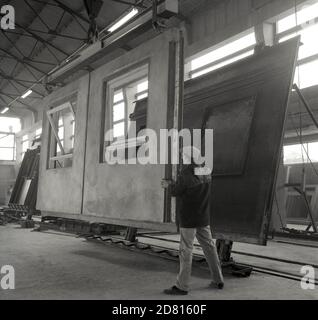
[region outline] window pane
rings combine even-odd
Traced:
[[[57,153],[60,153],[61,151],[61,150],[58,143],[57,144],[57,148],[56,146]],[[60,140],[62,146],[64,149],[64,140]]]
[[[75,141],[74,137],[71,137],[71,145],[73,149],[74,147]]]
[[[282,19],[277,23],[278,33],[281,33],[294,27],[297,25],[300,25],[313,19],[317,17],[318,17],[318,3],[316,3],[316,4],[308,6],[309,5],[302,6],[304,7],[299,7],[296,17],[296,13],[294,13]]]
[[[122,90],[120,91],[115,93],[113,99],[113,103],[116,103],[124,100],[123,92]]]
[[[72,135],[73,137],[71,138],[74,138],[75,132],[75,122],[74,120],[71,124],[72,130]]]
[[[299,145],[295,145],[285,146],[284,149],[284,163],[287,164],[297,164],[305,162],[307,162],[307,156],[305,151],[302,146],[303,145],[297,144]],[[306,143],[305,145],[305,149],[307,147]]]
[[[64,127],[62,126],[63,127],[59,127],[58,131],[58,135],[60,139],[64,139]]]
[[[71,103],[67,103],[65,108],[61,111],[60,112],[60,119],[62,119],[63,126],[59,128],[58,135],[62,144],[63,147],[66,154],[72,153],[74,146],[74,141],[70,138],[74,135],[76,123],[74,117],[71,107]],[[74,112],[76,110],[76,106],[73,105]]]
[[[118,104],[117,104],[113,106],[113,121],[118,121],[124,119],[125,115],[125,103],[123,102]]]
[[[281,43],[291,39],[297,36],[298,35],[296,31],[295,33],[292,33],[279,39],[279,43]]]
[[[14,159],[14,149],[8,148],[0,148],[0,160],[4,160],[11,161]]]
[[[309,157],[312,162],[318,162],[318,142],[314,142],[316,143],[309,143],[308,145],[308,149]]]
[[[125,133],[125,123],[123,122],[116,124],[113,126],[113,134],[114,138],[123,137]]]
[[[0,134],[0,147],[6,147],[13,148],[14,146],[14,136],[10,134],[11,135],[4,134]]]
[[[23,142],[22,143],[22,152],[28,151],[27,150],[29,147],[29,141],[28,140]]]
[[[6,117],[0,117],[0,131],[5,132],[11,132],[16,133],[20,131],[21,131],[21,123],[20,119],[16,118]]]
[[[318,25],[314,25],[314,26],[308,28],[300,32],[301,36],[301,41],[304,45],[300,46],[299,53],[299,59],[302,59],[313,55],[318,53],[318,43],[317,39],[318,31]]]
[[[138,93],[148,90],[148,82],[147,80],[137,85],[137,93]]]
[[[145,94],[141,94],[137,95],[137,100],[141,100],[148,97],[148,93],[143,93]]]
[[[191,65],[191,69],[192,71],[202,67],[208,64],[218,60],[239,51],[248,47],[256,44],[256,40],[255,35],[254,33],[251,33],[247,35],[226,45],[212,51],[200,57],[193,60],[192,59]]]
[[[296,27],[296,18],[295,14],[292,14],[278,21],[277,26],[277,32],[280,33],[281,33],[292,28]]]
[[[58,106],[59,111],[54,112],[51,117],[55,122],[55,126],[58,126],[57,132],[59,139],[57,140],[52,129],[51,134],[52,139],[49,140],[49,148],[48,152],[50,157],[61,156],[61,149],[58,140],[61,144],[64,150],[64,154],[72,154],[74,147],[74,134],[76,123],[75,118],[77,102],[74,96],[71,100],[64,103]],[[49,161],[49,169],[72,167],[72,159],[67,159],[61,160],[55,160]],[[40,132],[43,131],[39,127]]]
[[[298,59],[303,59],[309,57],[318,53],[318,43],[317,39],[318,29],[318,25],[314,25],[298,32],[299,33],[293,33],[284,37],[279,40],[280,43],[288,40],[299,35],[301,36],[301,45],[299,49],[299,52]]]
[[[254,54],[254,50],[252,50],[245,53],[231,59],[225,61],[221,63],[211,67],[197,72],[192,74],[192,78],[195,78],[202,75],[213,71],[221,68],[225,66],[235,62],[239,60],[243,59]]]
[[[42,128],[38,128],[40,129],[37,129],[35,134],[37,138],[38,137],[42,134]]]
[[[114,143],[123,142],[128,136],[128,130],[130,123],[130,115],[135,112],[136,100],[147,96],[148,92],[148,75],[149,65],[145,64],[130,70],[126,73],[124,73],[108,82],[106,90],[106,107],[109,112],[105,112],[105,118],[104,120],[106,124],[104,128],[104,144],[106,148]],[[111,93],[112,95],[107,98],[107,93]],[[106,160],[103,154],[104,161]],[[131,119],[135,121],[138,119]],[[144,126],[146,125],[140,124]]]
[[[302,89],[306,88],[311,86],[318,85],[318,60],[302,65],[298,67],[299,77],[300,81],[299,82],[299,87]],[[296,71],[295,82],[298,83],[298,74]]]

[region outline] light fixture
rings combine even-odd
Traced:
[[[138,9],[134,8],[131,11],[124,16],[107,30],[110,32],[113,32],[118,29],[131,19],[136,15],[139,13]]]
[[[9,109],[10,108],[6,107],[1,111],[1,115],[2,114],[6,113]]]
[[[33,91],[31,90],[29,90],[20,97],[24,99],[27,97],[31,94],[32,94]]]

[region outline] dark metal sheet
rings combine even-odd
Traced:
[[[196,129],[208,127],[214,129],[214,173],[212,193],[211,218],[212,229],[217,238],[265,245],[267,232],[272,205],[277,173],[282,145],[287,106],[293,78],[299,43],[297,38],[269,49],[265,49],[262,53],[213,73],[187,82],[185,88],[184,128]]]
[[[241,175],[243,172],[247,155],[248,142],[250,135],[250,131],[255,107],[256,97],[252,96],[236,101],[231,102],[221,106],[208,106],[206,116],[203,125],[206,129],[214,129],[214,141],[213,146],[216,151],[214,157],[215,166],[213,172],[213,176],[224,175]]]

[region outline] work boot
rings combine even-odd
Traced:
[[[173,288],[165,289],[164,292],[165,294],[170,295],[186,295],[189,293],[186,291],[182,290],[175,286],[171,287]]]

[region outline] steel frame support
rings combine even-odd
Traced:
[[[138,1],[140,2],[134,1],[136,2],[131,2],[123,0],[111,0],[111,1],[119,3],[126,5],[137,7],[142,9],[146,9],[147,8],[143,3],[143,1]]]
[[[74,40],[80,41],[84,41],[86,40],[85,38],[81,38],[67,35],[64,35],[59,33],[55,30],[50,29],[47,31],[38,30],[29,28],[26,29],[31,32],[35,32],[48,35],[52,35],[57,37],[61,37]],[[22,36],[24,35],[23,33]]]
[[[83,21],[84,21],[89,24],[90,23],[89,19],[88,19],[80,13],[77,12],[72,9],[61,2],[62,1],[56,0],[51,0],[53,1],[61,8],[65,11],[72,15],[74,15],[81,19]]]
[[[30,66],[28,67],[32,68],[38,72],[42,74],[47,74],[44,71],[36,67],[25,61],[24,60],[23,58],[20,58],[16,56],[8,51],[2,48],[0,48],[1,51],[10,56],[15,60],[19,62],[20,63],[25,66]]]
[[[31,63],[43,64],[51,66],[56,66],[56,64],[48,62],[36,60],[26,57],[23,57],[22,59]],[[16,59],[10,56],[0,55],[0,58],[5,59],[11,59],[16,60]]]
[[[298,84],[294,84],[293,87],[296,91],[302,103],[307,111],[309,115],[318,130],[318,123],[317,119],[316,119],[314,114],[306,100],[301,91],[297,85]]]
[[[0,71],[0,79],[9,80],[20,82],[35,84],[38,84],[38,82],[29,80],[24,80],[15,78],[11,76],[7,76],[2,74],[1,73]]]
[[[69,56],[69,54],[60,48],[48,41],[44,39],[27,28],[20,25],[21,24],[16,23],[16,26],[21,29],[30,34],[33,38],[37,40],[43,44],[47,47],[49,46],[53,48],[61,53],[66,56]]]

